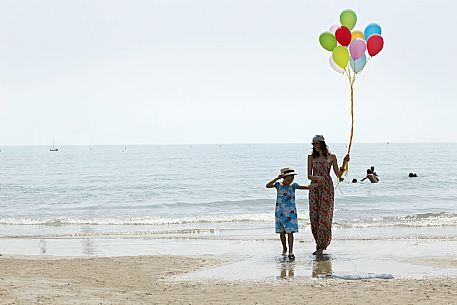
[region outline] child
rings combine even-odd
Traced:
[[[287,251],[286,240],[286,232],[288,236],[289,253],[288,257],[291,261],[295,259],[293,252],[293,244],[294,238],[293,233],[298,232],[297,211],[295,203],[295,189],[308,189],[317,187],[317,183],[310,186],[301,186],[297,183],[292,183],[296,174],[292,167],[287,167],[280,170],[280,175],[266,184],[267,188],[277,188],[277,194],[275,214],[275,223],[276,233],[280,233],[280,238],[283,248],[282,255],[286,255]],[[282,183],[277,181],[283,179]]]

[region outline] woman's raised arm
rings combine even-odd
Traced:
[[[332,157],[332,162],[333,168],[335,175],[339,178],[343,175],[344,171],[344,167],[346,163],[348,163],[350,159],[349,155],[346,155],[344,158],[342,167],[338,167],[338,161],[336,155],[331,155]]]

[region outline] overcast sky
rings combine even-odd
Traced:
[[[359,17],[356,29],[364,29],[368,23],[377,22],[382,26],[385,43],[383,51],[371,60],[356,83],[355,94],[356,123],[354,142],[457,142],[457,88],[457,45],[455,19],[457,5],[455,1],[408,1],[200,0],[134,0],[40,1],[2,0],[0,4],[0,145],[50,144],[54,137],[57,144],[90,144],[243,143],[309,142],[314,133],[324,134],[329,142],[347,142],[350,128],[349,88],[347,79],[330,68],[328,61],[330,53],[321,48],[318,39],[320,33],[339,21],[339,13],[346,8],[353,8]]]

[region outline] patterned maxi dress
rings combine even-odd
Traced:
[[[332,235],[332,227],[334,204],[334,188],[332,179],[330,175],[330,171],[332,164],[325,160],[313,160],[312,175],[315,176],[322,176],[324,179],[324,185],[314,189],[310,189],[309,194],[309,211],[311,226],[311,230],[316,243],[316,249],[321,249],[325,250],[331,241]]]

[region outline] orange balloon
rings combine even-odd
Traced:
[[[351,43],[354,39],[359,38],[363,40],[365,40],[365,37],[363,32],[359,30],[354,30],[353,32],[352,30],[351,37]]]

